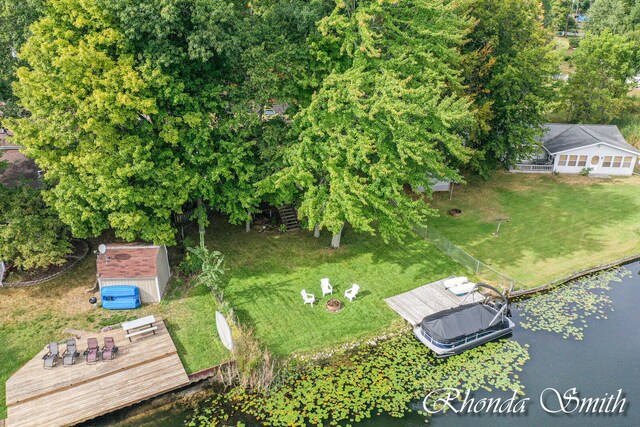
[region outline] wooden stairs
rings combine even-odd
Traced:
[[[291,205],[283,205],[278,208],[278,212],[282,222],[286,227],[287,231],[299,230],[300,227],[295,208]]]

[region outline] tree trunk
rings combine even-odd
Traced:
[[[204,237],[205,233],[205,219],[206,211],[203,205],[202,198],[197,198],[198,223],[200,246],[204,248],[205,246],[205,241]]]
[[[314,230],[313,237],[318,238],[320,237],[320,225],[321,224],[317,223],[314,228]]]
[[[248,221],[247,219],[245,226],[245,230],[247,233],[251,231],[251,220],[250,218]],[[248,210],[247,212],[248,214],[251,219],[251,213]]]
[[[341,236],[343,228],[342,226],[338,233],[336,233],[332,236],[331,247],[334,248],[339,248],[340,244]]]

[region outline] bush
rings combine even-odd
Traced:
[[[8,188],[0,185],[0,230],[0,259],[12,262],[16,267],[24,269],[31,269],[48,267],[52,265],[62,265],[67,261],[66,256],[72,252],[69,230],[60,220],[56,213],[50,207],[45,204],[40,190],[24,185],[14,188]]]
[[[568,39],[570,48],[574,49],[578,48],[579,45],[581,41],[581,37],[571,37]]]
[[[200,258],[196,255],[190,251],[187,251],[183,259],[178,266],[179,273],[183,276],[188,277],[198,274],[202,271],[202,262]]]

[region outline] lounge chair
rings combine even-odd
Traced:
[[[93,363],[97,363],[98,362],[100,350],[97,338],[89,338],[87,341],[87,348],[84,353],[86,363],[88,364]]]
[[[315,300],[315,296],[312,294],[308,294],[304,288],[301,292],[304,302],[304,304],[310,304],[312,307]]]
[[[43,367],[49,369],[53,368],[56,364],[59,357],[59,348],[57,342],[51,342],[48,344],[49,352],[43,356]]]
[[[357,295],[359,291],[359,285],[355,284],[353,284],[351,288],[346,290],[344,296],[350,300],[351,303],[355,297],[356,298]]]
[[[102,349],[102,360],[110,360],[114,358],[119,348],[115,346],[114,338],[112,337],[105,337],[104,340],[104,346]]]
[[[321,285],[322,293],[323,297],[328,294],[332,294],[333,289],[329,281],[329,278],[325,278],[321,279]]]
[[[75,359],[81,354],[77,350],[76,341],[73,337],[67,340],[66,347],[65,351],[62,356],[63,362],[63,366],[67,367],[71,366],[75,363]]]

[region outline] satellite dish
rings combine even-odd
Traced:
[[[107,249],[105,244],[100,244],[98,247],[98,252],[101,254],[105,254]]]
[[[231,329],[226,319],[223,314],[216,310],[216,325],[218,333],[223,345],[228,349],[231,350],[233,349],[233,343]]]

